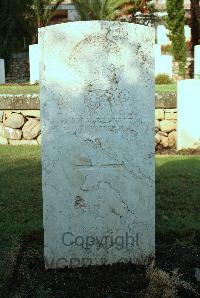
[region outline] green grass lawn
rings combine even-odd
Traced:
[[[29,236],[42,234],[42,205],[41,172],[40,148],[36,147],[16,146],[0,146],[0,184],[1,188],[0,195],[0,249],[1,253],[0,264],[0,276],[1,286],[5,286],[9,278],[13,274],[12,270],[24,239]],[[200,170],[200,156],[175,156],[171,157],[163,156],[158,156],[156,159],[156,229],[157,241],[161,241],[169,243],[177,243],[197,248],[200,244],[200,202],[199,198],[200,188],[199,176]]]
[[[18,254],[23,237],[36,231],[42,231],[42,205],[41,182],[41,172],[40,151],[38,147],[14,147],[0,146],[0,250],[1,254],[0,263],[0,283],[5,282],[12,271],[12,267]]]
[[[39,93],[39,85],[28,86],[16,85],[9,85],[11,86],[5,85],[0,85],[0,94],[28,94]],[[176,84],[170,84],[168,85],[156,85],[156,92],[163,93],[177,92],[176,91]]]
[[[157,156],[156,160],[156,226],[158,239],[162,239],[165,241],[175,241],[190,246],[200,246],[200,182],[199,178],[200,168],[200,155],[196,156]]]
[[[20,85],[0,85],[0,94],[30,94],[39,93],[39,85],[24,85],[26,86]]]
[[[156,89],[155,87],[156,92],[161,93],[176,93],[177,91],[177,85],[175,82],[174,84],[158,85],[156,85]]]

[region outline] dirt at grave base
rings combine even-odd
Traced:
[[[19,257],[15,270],[8,286],[8,292],[5,297],[65,297],[82,298],[99,297],[103,298],[128,297],[150,297],[155,298],[166,297],[170,298],[175,296],[145,296],[143,291],[147,288],[148,284],[146,277],[146,268],[143,266],[136,266],[132,264],[116,264],[112,266],[95,266],[82,268],[70,269],[51,270],[45,271],[44,268],[42,241],[30,241],[25,246]],[[198,285],[195,279],[194,272],[194,268],[199,267],[200,269],[199,251],[189,249],[166,244],[158,244],[156,248],[156,267],[160,268],[168,272],[176,268],[180,268],[180,273],[183,274],[182,279],[193,284],[198,290]],[[180,290],[177,297],[198,297],[188,290]]]
[[[189,149],[177,151],[176,147],[170,148],[163,148],[163,146],[159,145],[157,146],[155,151],[156,155],[200,155],[200,149]]]

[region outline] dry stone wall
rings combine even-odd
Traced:
[[[29,70],[29,59],[27,58],[20,59],[18,58],[12,58],[10,65],[9,70],[6,76],[6,81],[7,83],[15,81],[29,81],[29,75],[30,77]]]
[[[177,133],[176,135],[177,119],[177,109],[162,109],[158,108],[160,109],[155,109],[155,140],[156,148],[158,145],[162,145],[162,147],[166,148],[171,147],[175,147],[176,145]]]
[[[41,143],[40,122],[40,103],[38,94],[26,95],[10,95],[0,95],[0,144],[21,145],[37,145]],[[162,146],[160,147],[169,148],[176,147],[176,131],[177,123],[176,94],[172,93],[173,94],[156,94],[155,123],[155,144],[156,148]]]
[[[0,110],[0,144],[21,145],[37,145],[41,144],[41,139],[40,116],[40,110]]]
[[[40,110],[0,110],[0,144],[21,145],[37,145],[41,143],[40,126]],[[162,109],[158,108],[160,109],[155,109],[155,141],[156,147],[160,145],[165,148],[170,147],[176,147],[176,137],[177,115],[177,109]]]

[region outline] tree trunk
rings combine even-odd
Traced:
[[[38,28],[41,28],[42,27],[42,23],[40,18],[38,18]]]
[[[198,44],[199,44],[200,38],[200,1],[198,0],[190,0],[191,4],[191,21],[190,19],[191,27],[191,34],[192,48],[192,52],[194,52],[194,46]]]

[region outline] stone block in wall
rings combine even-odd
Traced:
[[[40,146],[41,144],[41,134],[37,137],[37,141]]]
[[[160,127],[162,132],[167,132],[165,133],[170,132],[172,132],[170,131],[176,130],[176,123],[172,121],[167,120],[163,120],[161,121],[160,122]]]
[[[40,125],[40,121],[39,121],[35,119],[32,119],[28,120],[25,124],[22,129],[23,134],[23,138],[29,140],[36,138],[40,134],[41,130]]]
[[[163,109],[156,109],[155,112],[155,116],[156,120],[163,120],[165,118],[164,111]]]
[[[22,115],[23,115],[27,117],[33,117],[40,118],[40,110],[23,110],[21,111]]]
[[[5,110],[4,112],[3,110],[3,124],[5,122],[8,117],[10,117],[10,116],[12,113],[13,112],[9,110]]]
[[[169,147],[174,147],[176,145],[177,133],[176,131],[173,131],[169,133],[168,137]]]
[[[7,145],[8,144],[8,140],[7,139],[0,136],[0,145]]]
[[[163,147],[165,148],[169,147],[168,137],[166,136],[162,136],[161,134],[161,142],[160,142]]]
[[[167,138],[168,134],[168,133],[161,131],[159,131],[158,134],[160,134],[162,136],[166,136]]]
[[[23,114],[21,112],[23,111],[19,110],[11,110],[12,113]]]
[[[11,128],[20,128],[24,125],[25,121],[24,117],[22,117],[24,116],[18,113],[13,113],[4,121],[4,125]]]
[[[22,136],[22,131],[19,129],[15,129],[7,127],[6,127],[2,124],[0,122],[0,136],[7,139],[20,140]]]
[[[2,111],[0,111],[0,122],[3,122],[3,116],[4,112]]]
[[[165,111],[165,119],[168,120],[177,120],[177,113],[173,113],[169,112],[166,113]]]
[[[159,120],[155,120],[155,127],[157,131],[158,129],[158,132],[160,128],[160,124]]]
[[[167,109],[164,109],[165,113],[177,113],[177,108],[173,108],[169,109],[165,108]]]
[[[156,147],[159,143],[160,145],[161,139],[161,135],[158,133],[156,133],[155,137],[155,141]]]

